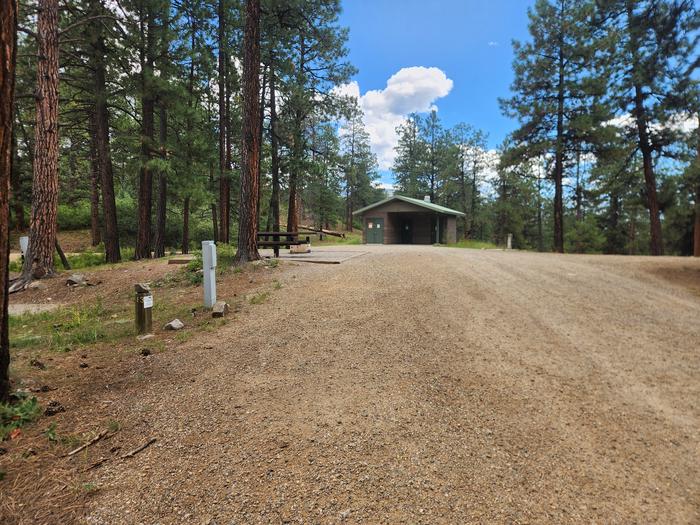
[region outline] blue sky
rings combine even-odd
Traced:
[[[375,150],[379,157],[384,182],[392,182],[386,170],[392,157],[390,130],[402,114],[408,111],[427,111],[434,103],[444,124],[450,126],[463,121],[489,132],[489,146],[494,149],[516,125],[501,115],[497,100],[498,96],[507,96],[512,78],[512,39],[527,39],[527,8],[535,2],[530,0],[344,0],[340,23],[350,28],[349,59],[359,70],[349,91],[360,97]],[[391,87],[387,89],[387,81],[393,76]]]

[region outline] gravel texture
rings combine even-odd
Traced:
[[[105,393],[101,403],[122,425],[119,438],[123,454],[155,437],[155,443],[129,459],[109,461],[90,472],[96,490],[83,521],[90,524],[189,523],[700,523],[700,297],[693,283],[700,275],[700,260],[600,257],[394,246],[356,248],[370,252],[339,265],[286,265],[280,283],[261,304],[248,305],[223,328],[151,358],[148,380],[137,387],[130,381]]]

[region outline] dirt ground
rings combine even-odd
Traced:
[[[345,247],[369,252],[339,265],[285,264],[274,275],[280,282],[261,303],[244,307],[228,323],[145,358],[126,359],[120,367],[92,378],[83,401],[80,431],[98,431],[111,419],[121,428],[75,457],[55,459],[56,474],[67,486],[79,481],[88,493],[81,499],[66,499],[76,522],[93,524],[188,523],[699,523],[700,515],[700,261],[680,258],[577,256],[421,247]],[[34,504],[18,503],[11,508],[16,523],[56,523],[41,508],[41,493]],[[152,439],[157,441],[131,458],[120,457]]]

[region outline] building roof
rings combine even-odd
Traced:
[[[401,201],[431,210],[431,211],[447,215],[462,216],[466,215],[462,212],[422,200],[399,195],[393,195],[393,196],[355,211],[353,215],[360,214],[395,200]]]

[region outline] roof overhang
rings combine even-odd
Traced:
[[[393,195],[393,196],[362,208],[353,212],[353,215],[359,215],[378,207],[382,206],[393,201],[399,201],[414,205],[439,214],[455,216],[465,216],[465,213],[429,202],[399,195]]]

